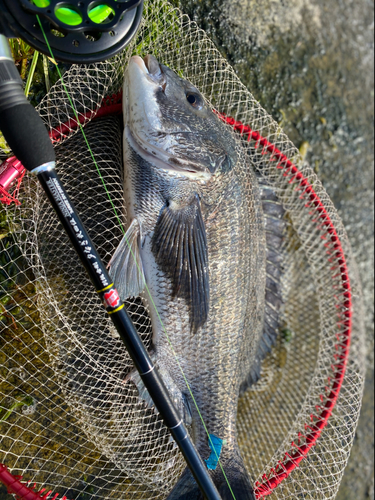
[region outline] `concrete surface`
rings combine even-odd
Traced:
[[[374,48],[373,41],[373,0],[174,0],[176,4],[205,30],[214,41],[221,52],[232,64],[240,78],[268,112],[279,122],[319,175],[341,216],[348,232],[359,268],[364,290],[368,347],[368,362],[367,379],[362,414],[352,453],[337,500],[374,500],[374,359],[373,355],[374,337],[374,243],[373,214],[374,192],[373,155],[373,110]]]

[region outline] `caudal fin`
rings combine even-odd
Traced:
[[[221,470],[219,472],[216,480],[215,477],[215,483],[221,496],[222,500],[255,500],[255,497],[253,489],[249,476],[243,463],[239,453],[224,463],[223,468],[225,472],[225,478]]]
[[[219,468],[213,473],[212,477],[222,499],[223,500],[255,500],[254,492],[248,475],[245,468],[242,463],[242,460],[228,460],[223,466],[226,475],[226,479]],[[189,471],[186,469],[177,484],[170,494],[167,500],[205,500],[193,477]]]
[[[176,485],[166,500],[205,500],[195,480],[189,470],[186,469]]]

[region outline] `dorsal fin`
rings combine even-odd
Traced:
[[[283,304],[281,292],[281,278],[283,271],[283,257],[282,248],[286,224],[284,217],[285,215],[285,210],[275,191],[265,183],[263,179],[259,179],[259,184],[261,191],[261,196],[263,211],[265,219],[266,241],[267,250],[266,265],[265,317],[263,333],[259,343],[255,358],[249,372],[241,384],[240,395],[259,380],[261,373],[262,362],[266,356],[271,350],[275,343],[280,330],[280,317]]]

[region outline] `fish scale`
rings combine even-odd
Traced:
[[[232,193],[231,197],[218,202],[220,210],[216,204],[205,212],[210,268],[211,312],[206,325],[193,336],[188,335],[189,329],[189,309],[182,299],[172,299],[172,285],[162,271],[158,272],[155,286],[149,283],[149,288],[164,327],[170,338],[175,352],[187,379],[208,431],[226,441],[223,451],[223,463],[237,449],[236,432],[237,398],[240,382],[240,353],[242,348],[253,353],[261,331],[261,319],[248,326],[248,318],[256,317],[254,309],[258,304],[252,298],[256,292],[251,286],[259,288],[259,280],[254,262],[261,248],[256,252],[250,252],[251,247],[257,246],[257,240],[251,245],[251,233],[262,234],[262,228],[256,220],[253,209],[255,202],[248,204],[249,192],[242,185],[241,180],[234,174],[232,180],[226,189]],[[162,327],[159,328],[157,346],[157,361],[159,367],[168,371],[172,376],[182,393],[189,392]],[[193,423],[192,433],[196,444],[203,458],[207,459],[210,454],[207,434],[192,401]],[[216,186],[208,186],[212,203],[212,192],[216,190],[221,194],[223,187],[221,182]],[[253,274],[240,271],[244,269],[253,269]],[[214,219],[209,217],[216,212]],[[257,181],[253,175],[254,186]],[[155,317],[154,322],[159,323]]]
[[[250,166],[243,163],[244,157],[232,131],[211,111],[197,89],[150,56],[143,60],[136,56],[131,59],[125,79],[124,96],[124,162],[125,168],[124,187],[127,210],[128,240],[133,242],[137,271],[133,259],[127,259],[128,247],[123,241],[109,264],[112,276],[123,299],[144,294],[141,284],[145,281],[155,307],[149,307],[153,333],[153,357],[179,411],[184,417],[199,453],[205,461],[223,499],[254,500],[253,489],[238,448],[236,426],[239,391],[245,375],[241,367],[244,352],[251,367],[263,329],[263,307],[265,292],[265,229],[261,211],[261,202],[256,177]],[[186,470],[167,499],[201,500],[202,496],[190,472]],[[142,397],[146,397],[137,374],[130,374],[126,379],[135,382]],[[219,445],[220,451],[213,450],[213,440]],[[135,107],[136,100],[144,104]],[[220,455],[220,467],[215,453]]]

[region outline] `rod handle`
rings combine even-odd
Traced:
[[[9,45],[5,37],[0,34],[0,129],[14,154],[27,170],[31,171],[43,164],[55,161],[55,153],[47,130],[37,112],[24,95],[21,78],[10,54]]]

